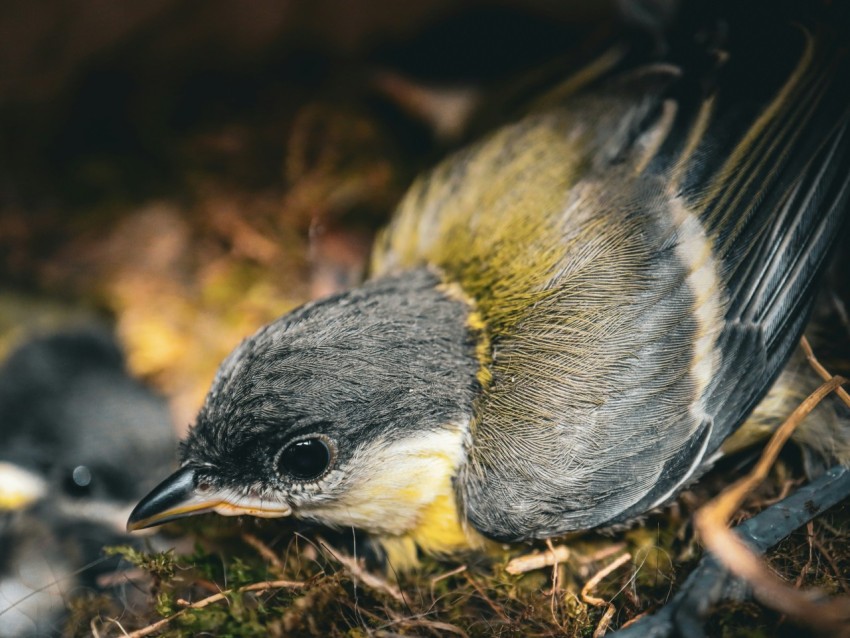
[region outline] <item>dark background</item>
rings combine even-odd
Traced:
[[[362,276],[372,232],[385,220],[411,177],[469,134],[469,113],[487,109],[502,87],[597,32],[610,31],[619,6],[612,2],[514,2],[354,0],[343,2],[303,0],[249,2],[158,0],[142,3],[83,0],[7,0],[0,4],[0,355],[35,327],[60,325],[93,314],[113,322],[129,354],[131,368],[170,396],[179,424],[188,423],[218,362],[243,335],[302,301],[349,285]],[[642,2],[660,13],[665,16],[669,2]],[[635,8],[627,21],[639,26],[643,13]]]

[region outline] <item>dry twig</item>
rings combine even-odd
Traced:
[[[824,367],[819,361],[815,355],[807,338],[803,335],[800,344],[810,365],[825,382],[830,380],[834,377]],[[843,387],[838,387],[835,391],[837,396],[850,408],[850,395]]]
[[[472,586],[478,594],[481,597],[503,622],[510,624],[511,622],[510,618],[506,615],[502,608],[492,600],[475,580],[468,573],[464,573],[465,578]]]
[[[614,604],[603,599],[589,594],[605,577],[623,565],[630,561],[632,557],[630,553],[626,552],[598,572],[586,582],[581,591],[581,598],[583,602],[597,607],[608,606],[593,633],[593,638],[604,636],[609,626],[615,610]]]
[[[850,596],[850,589],[847,584],[845,576],[840,569],[831,553],[827,549],[813,534],[811,539],[814,546],[818,551],[826,560],[832,571],[839,585],[848,596]]]
[[[516,557],[510,560],[505,568],[506,572],[512,575],[517,575],[565,562],[570,559],[571,553],[569,548],[563,545],[552,547],[544,552],[536,552]]]
[[[546,542],[548,553],[555,558],[552,562],[552,586],[550,594],[550,611],[553,622],[559,629],[563,628],[558,618],[558,594],[560,593],[561,573],[561,562],[557,560],[555,548],[550,538]]]
[[[435,585],[439,582],[452,576],[457,575],[466,571],[468,566],[462,565],[452,570],[437,576],[433,577],[430,582],[430,592],[432,601],[436,600],[435,599]]]
[[[696,513],[695,524],[703,543],[729,571],[751,585],[755,595],[762,604],[786,614],[796,621],[833,635],[850,635],[850,597],[843,596],[821,603],[815,601],[809,592],[802,592],[789,586],[771,571],[766,565],[726,524],[749,493],[766,478],[782,447],[797,426],[823,399],[838,388],[846,380],[837,376],[831,378],[805,399],[771,438],[758,462],[750,473],[732,485]]]
[[[588,555],[582,555],[580,554],[576,557],[581,564],[592,563],[604,560],[626,549],[627,544],[623,542],[607,545]]]
[[[178,604],[185,605],[184,608],[169,616],[147,626],[129,633],[125,633],[126,638],[142,638],[158,631],[186,612],[192,609],[201,609],[217,602],[224,600],[233,593],[254,592],[268,591],[273,589],[296,588],[304,587],[308,583],[301,581],[276,580],[272,581],[264,581],[247,585],[239,588],[235,588],[223,591],[192,603],[184,600],[177,600]]]
[[[284,565],[276,553],[266,544],[253,534],[244,531],[241,536],[243,541],[257,551],[265,560],[271,564],[278,573],[282,573],[284,569]]]
[[[806,524],[807,534],[808,556],[807,561],[801,570],[795,582],[794,587],[799,588],[802,584],[811,567],[813,559],[813,552],[814,546],[813,542],[814,538],[814,528],[813,521],[810,521]]]
[[[346,569],[354,579],[360,582],[368,588],[384,593],[388,595],[398,602],[405,603],[405,599],[400,589],[394,586],[382,578],[364,569],[360,565],[354,558],[343,553],[335,551],[326,544],[322,542],[322,547],[329,555]]]

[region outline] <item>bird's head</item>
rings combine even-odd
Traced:
[[[423,270],[370,282],[360,288],[303,307],[266,326],[244,342],[223,362],[194,426],[182,446],[182,467],[141,501],[129,519],[128,528],[138,529],[196,513],[214,511],[227,515],[248,514],[264,517],[294,516],[330,526],[352,526],[382,534],[401,534],[416,525],[423,509],[451,487],[451,478],[463,455],[463,443],[479,386],[476,378],[480,365],[475,354],[478,335],[469,325],[470,306],[446,290],[435,275]]]

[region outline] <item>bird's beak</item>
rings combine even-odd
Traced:
[[[142,499],[130,514],[127,524],[127,531],[134,531],[161,524],[177,519],[208,512],[215,512],[226,516],[247,515],[268,518],[284,517],[291,514],[291,509],[288,505],[261,499],[238,496],[231,492],[219,490],[202,485],[197,485],[195,468],[188,466],[177,471],[167,478]]]

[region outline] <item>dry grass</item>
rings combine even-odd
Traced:
[[[76,599],[67,635],[89,635],[94,627],[98,636],[189,635],[276,636],[580,636],[603,635],[606,627],[615,628],[663,606],[680,585],[701,554],[690,523],[693,513],[727,478],[730,466],[719,468],[669,512],[649,517],[641,526],[613,537],[591,534],[568,539],[569,553],[558,552],[558,560],[518,575],[506,570],[511,557],[528,553],[528,547],[519,547],[490,563],[467,557],[463,564],[425,559],[420,572],[398,575],[352,555],[368,554],[368,540],[343,534],[325,540],[318,530],[300,530],[271,522],[204,517],[185,526],[172,525],[168,530],[176,543],[195,542],[194,552],[145,555],[124,547],[128,580],[112,591],[123,592],[128,605],[103,597]],[[830,595],[848,592],[850,511],[845,502],[790,536],[768,555],[769,567],[792,588],[815,587]],[[736,636],[798,635],[799,629],[785,616],[750,603],[723,604],[707,623],[709,635]],[[797,471],[793,454],[770,470],[768,480],[747,499],[737,518],[749,516],[778,497]]]

